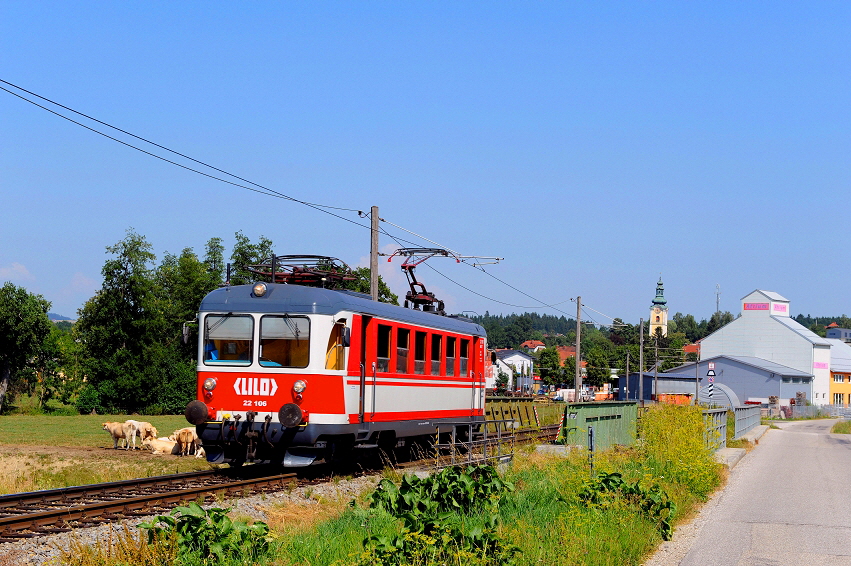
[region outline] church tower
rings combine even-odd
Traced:
[[[663,336],[667,336],[668,328],[668,311],[667,302],[664,296],[664,285],[660,276],[656,290],[656,295],[652,302],[650,309],[650,318],[649,333],[651,337],[655,334],[656,328],[660,328]]]

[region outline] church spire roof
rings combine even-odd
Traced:
[[[654,306],[664,306],[668,303],[664,296],[664,287],[661,276],[657,284],[656,295],[652,302]]]

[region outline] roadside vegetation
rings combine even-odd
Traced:
[[[834,424],[831,430],[831,433],[846,434],[851,434],[851,421],[846,420],[842,420]]]
[[[704,445],[701,411],[695,407],[666,405],[652,408],[641,419],[640,437],[635,445],[596,454],[595,475],[591,477],[586,454],[578,451],[566,457],[544,455],[528,450],[517,455],[502,474],[489,467],[451,468],[422,479],[390,472],[373,492],[362,494],[354,500],[321,500],[302,506],[291,503],[266,509],[268,522],[258,525],[238,543],[256,545],[253,564],[300,565],[495,565],[499,564],[620,565],[639,564],[723,482],[722,466],[716,463]],[[104,541],[99,549],[75,550],[63,559],[70,565],[147,566],[182,563],[174,534],[165,529],[151,539],[151,528],[136,534],[126,533],[120,540]],[[241,564],[228,558],[215,564]],[[196,565],[207,559],[194,555]],[[244,521],[243,534],[252,522]],[[209,534],[215,526],[202,527]],[[196,524],[203,522],[196,511]]]

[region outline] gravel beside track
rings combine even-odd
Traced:
[[[152,517],[140,517],[90,528],[78,529],[71,532],[28,539],[13,543],[0,544],[0,566],[24,566],[57,563],[62,549],[67,549],[75,538],[86,545],[95,544],[100,540],[108,540],[111,531],[113,536],[123,533],[125,526],[133,533],[139,531],[136,525]],[[249,516],[257,520],[267,520],[266,509],[284,503],[318,504],[318,499],[354,498],[365,490],[370,489],[380,480],[380,476],[365,476],[351,479],[328,482],[296,488],[290,491],[281,491],[228,500],[209,504],[204,507],[233,507],[233,512],[238,515]]]

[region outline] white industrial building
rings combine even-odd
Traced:
[[[702,340],[700,344],[700,359],[704,360],[718,356],[740,356],[758,358],[791,368],[812,376],[810,401],[815,404],[829,404],[831,344],[791,318],[789,300],[772,291],[756,290],[741,299],[742,310],[739,317]]]

